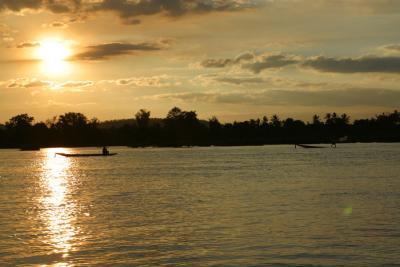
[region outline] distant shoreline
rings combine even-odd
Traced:
[[[162,146],[134,146],[118,145],[114,145],[106,146],[110,148],[115,147],[122,147],[135,149],[138,148],[188,148],[209,147],[248,147],[255,146],[253,147],[268,146],[277,146],[282,145],[293,146],[301,144],[302,145],[325,145],[324,149],[325,148],[331,148],[331,143],[298,143],[294,144],[284,143],[273,143],[269,144],[249,144],[227,145],[190,145],[174,146],[170,145]],[[387,141],[372,141],[370,142],[350,142],[336,143],[337,148],[341,145],[348,144],[389,144],[400,143],[400,141],[395,141],[391,142]],[[90,145],[86,146],[54,146],[40,147],[40,149],[59,148],[100,148],[103,146],[93,146]],[[1,147],[0,150],[13,150],[30,151],[34,150],[22,150],[18,147]],[[298,148],[301,149],[301,147]]]
[[[212,117],[208,121],[198,120],[196,111],[184,111],[176,107],[170,110],[165,118],[150,119],[150,111],[144,110],[139,110],[129,124],[117,122],[104,124],[96,119],[88,119],[84,114],[69,112],[44,122],[34,123],[34,118],[25,113],[13,117],[0,128],[0,148],[21,148],[29,150],[41,147],[92,147],[113,146],[146,147],[223,146],[249,146],[283,144],[328,144],[341,143],[400,142],[400,113],[396,110],[392,113],[378,115],[373,118],[350,121],[350,116],[346,114],[327,113],[322,120],[318,115],[314,115],[311,122],[305,122],[291,118],[281,119],[276,115],[239,122],[227,123],[220,123],[216,117]]]

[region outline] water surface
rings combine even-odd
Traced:
[[[87,265],[174,266],[396,266],[400,261],[400,164],[400,144],[341,144],[335,149],[303,149],[286,146],[184,148],[111,148],[111,152],[118,152],[118,156],[103,158],[67,158],[54,156],[55,152],[92,153],[101,150],[96,148],[62,149],[46,149],[36,152],[22,152],[15,150],[0,150],[0,266],[24,265],[77,266]]]

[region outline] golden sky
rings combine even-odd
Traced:
[[[400,24],[400,1],[392,0],[141,0],[0,0],[0,124],[18,113],[28,113],[40,121],[70,111],[79,112],[102,120],[132,117],[141,107],[150,110],[153,117],[163,117],[174,106],[189,110],[196,110],[200,118],[206,119],[214,115],[224,121],[243,120],[276,113],[283,117],[292,117],[309,120],[313,114],[323,114],[327,112],[349,113],[353,118],[371,116],[377,113],[388,112],[400,107],[400,37],[398,28]]]

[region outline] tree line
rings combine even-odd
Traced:
[[[83,113],[70,112],[54,117],[43,122],[35,122],[33,117],[26,114],[19,114],[9,119],[4,125],[0,124],[0,148],[47,147],[70,146],[111,146],[115,145],[136,147],[141,146],[202,146],[219,145],[224,146],[245,145],[282,144],[348,142],[400,142],[400,114],[397,110],[388,114],[383,113],[372,118],[355,120],[350,123],[350,117],[346,114],[327,113],[322,119],[317,115],[313,116],[311,122],[306,122],[292,118],[280,119],[277,115],[238,122],[228,123],[221,123],[215,116],[207,120],[199,120],[195,111],[185,111],[175,107],[170,110],[165,118],[155,119],[150,117],[151,112],[144,109],[139,110],[136,114],[134,119],[121,125],[102,122],[96,119],[88,119]]]

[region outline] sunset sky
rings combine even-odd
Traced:
[[[391,112],[400,106],[400,1],[394,0],[152,0],[0,0],[0,124],[19,113],[28,113],[38,121],[71,111],[80,112],[100,120],[130,118],[141,108],[150,109],[152,117],[164,117],[172,107],[177,106],[185,110],[195,110],[203,120],[215,115],[222,121],[242,120],[276,114],[307,120],[315,113],[322,115],[328,112],[348,113],[354,118],[369,117],[382,112]]]

